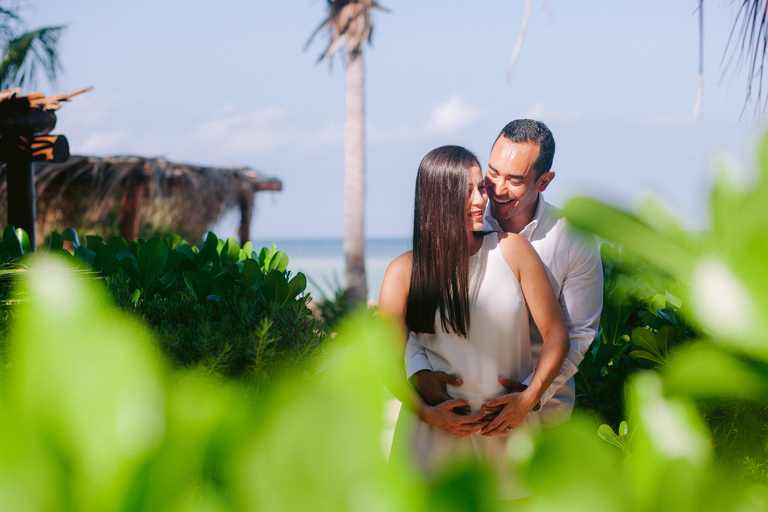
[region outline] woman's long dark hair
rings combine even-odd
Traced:
[[[442,327],[447,333],[451,330],[466,337],[470,324],[469,305],[469,245],[465,225],[465,200],[469,184],[469,170],[474,165],[480,166],[477,157],[467,149],[457,146],[442,146],[431,151],[421,160],[416,181],[413,242],[413,260],[410,287],[406,308],[406,323],[409,330],[418,333],[435,333],[436,313],[439,309]]]

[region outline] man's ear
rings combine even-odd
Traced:
[[[541,175],[537,182],[538,186],[537,188],[538,192],[544,192],[548,186],[550,182],[554,179],[555,175],[555,171],[550,171]]]

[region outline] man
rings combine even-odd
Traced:
[[[554,291],[559,300],[569,332],[570,350],[556,379],[545,392],[535,410],[539,410],[542,427],[553,427],[569,420],[575,400],[573,376],[597,332],[602,304],[603,287],[601,262],[594,238],[580,235],[571,231],[559,210],[545,202],[542,194],[555,177],[551,167],[555,149],[552,133],[543,122],[525,119],[510,122],[501,132],[493,145],[486,172],[485,180],[490,204],[486,214],[484,228],[488,230],[517,233],[529,240],[546,266]],[[435,405],[452,398],[446,391],[446,384],[461,386],[461,376],[432,371],[426,352],[415,336],[411,336],[406,347],[406,370],[409,380],[428,404]],[[484,409],[496,412],[506,403],[514,399],[514,392],[523,390],[532,379],[532,373],[521,383],[500,377],[501,382],[513,393],[490,401]],[[534,367],[542,345],[541,335],[529,317]],[[455,421],[462,424],[462,416],[456,414]]]

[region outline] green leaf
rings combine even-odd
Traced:
[[[634,350],[628,354],[629,356],[636,359],[645,359],[653,361],[661,365],[666,365],[666,362],[656,355],[650,352],[643,350]]]
[[[186,243],[183,238],[175,234],[169,233],[164,235],[162,239],[165,244],[170,248],[168,249],[175,250],[181,243]]]
[[[656,231],[633,215],[593,199],[575,197],[567,203],[565,209],[567,220],[576,227],[595,234],[611,242],[618,244],[673,275],[687,276],[694,267],[694,258],[686,249],[677,244],[675,240],[667,238]]]
[[[139,278],[142,290],[147,291],[150,284],[165,265],[167,257],[167,248],[160,238],[152,238],[142,245],[138,253]]]
[[[98,236],[94,235],[86,235],[86,242],[85,246],[92,251],[97,252],[98,247],[105,243],[102,238]]]
[[[52,231],[49,243],[48,252],[57,252],[63,250],[63,241],[60,234],[56,231]]]
[[[271,270],[266,276],[262,285],[261,290],[267,300],[274,303],[282,304],[287,299],[289,291],[288,283],[283,273],[276,270]]]
[[[659,357],[662,357],[657,341],[653,334],[648,330],[641,327],[636,327],[631,334],[631,340],[633,344],[640,346]]]
[[[218,256],[218,251],[217,249],[219,240],[213,232],[209,232],[207,237],[201,250],[195,257],[195,268],[199,271],[207,264],[214,261]]]
[[[16,228],[16,237],[20,240],[22,248],[25,253],[31,251],[31,245],[29,236],[26,231],[20,228]]]
[[[656,341],[659,348],[659,352],[662,357],[667,361],[669,354],[669,349],[670,339],[674,340],[676,336],[677,332],[672,328],[668,326],[660,328],[656,335]]]
[[[240,255],[241,250],[239,244],[234,238],[230,237],[223,246],[221,252],[220,257],[222,266],[225,266],[229,263],[237,263]]]
[[[9,255],[8,260],[12,260],[21,256],[24,252],[21,242],[16,234],[14,226],[10,225],[5,228],[3,235],[3,243],[2,241],[3,248]]]
[[[62,240],[71,242],[75,250],[81,245],[80,240],[77,233],[74,228],[71,227],[64,230],[61,235]]]
[[[210,295],[222,295],[218,288],[216,280],[210,272],[206,270],[201,270],[194,278],[193,282],[194,286],[194,290],[198,298],[206,298]]]
[[[74,254],[77,259],[84,263],[86,269],[92,269],[96,253],[82,245],[77,247]]]
[[[243,262],[243,269],[239,280],[247,287],[255,287],[257,290],[263,281],[264,277],[259,264],[256,260],[248,259]]]
[[[122,251],[129,251],[129,247],[127,243],[123,237],[117,236],[110,239],[108,245],[114,249],[115,253]]]
[[[196,254],[192,248],[187,242],[183,242],[174,249],[174,253],[181,254],[183,255],[191,261],[195,263]]]
[[[258,257],[259,262],[263,270],[267,270],[270,262],[273,256],[277,251],[276,245],[274,243],[271,248],[263,247],[260,251]]]
[[[120,266],[127,273],[127,277],[133,280],[135,286],[139,288],[140,278],[139,267],[135,255],[128,250],[122,250],[117,252],[116,256]]]
[[[297,275],[292,278],[288,284],[288,294],[286,300],[295,300],[297,296],[303,292],[306,288],[307,283],[307,279],[303,273],[299,272]]]
[[[131,295],[131,301],[135,308],[140,297],[141,293],[139,288],[136,288]]]
[[[116,253],[112,247],[107,244],[103,244],[97,249],[93,264],[93,270],[100,272],[106,276],[112,275],[119,267]]]
[[[281,272],[286,272],[289,261],[288,255],[282,251],[278,251],[273,257],[270,263],[271,269],[275,269]]]

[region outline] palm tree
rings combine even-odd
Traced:
[[[329,33],[329,44],[319,60],[329,59],[342,47],[346,48],[345,66],[346,70],[345,168],[344,201],[344,248],[346,263],[346,289],[349,302],[353,306],[367,300],[367,289],[364,252],[365,159],[364,128],[364,81],[363,48],[372,36],[371,13],[373,8],[381,8],[374,0],[326,0],[328,4],[327,17],[310,37],[307,46],[318,32],[325,30]]]
[[[47,27],[28,32],[23,31],[23,25],[18,15],[14,10],[0,7],[0,41],[3,45],[3,56],[0,62],[0,89],[7,89],[13,87],[23,87],[33,82],[40,71],[44,71],[50,81],[54,81],[60,67],[56,53],[56,44],[63,27]]]

